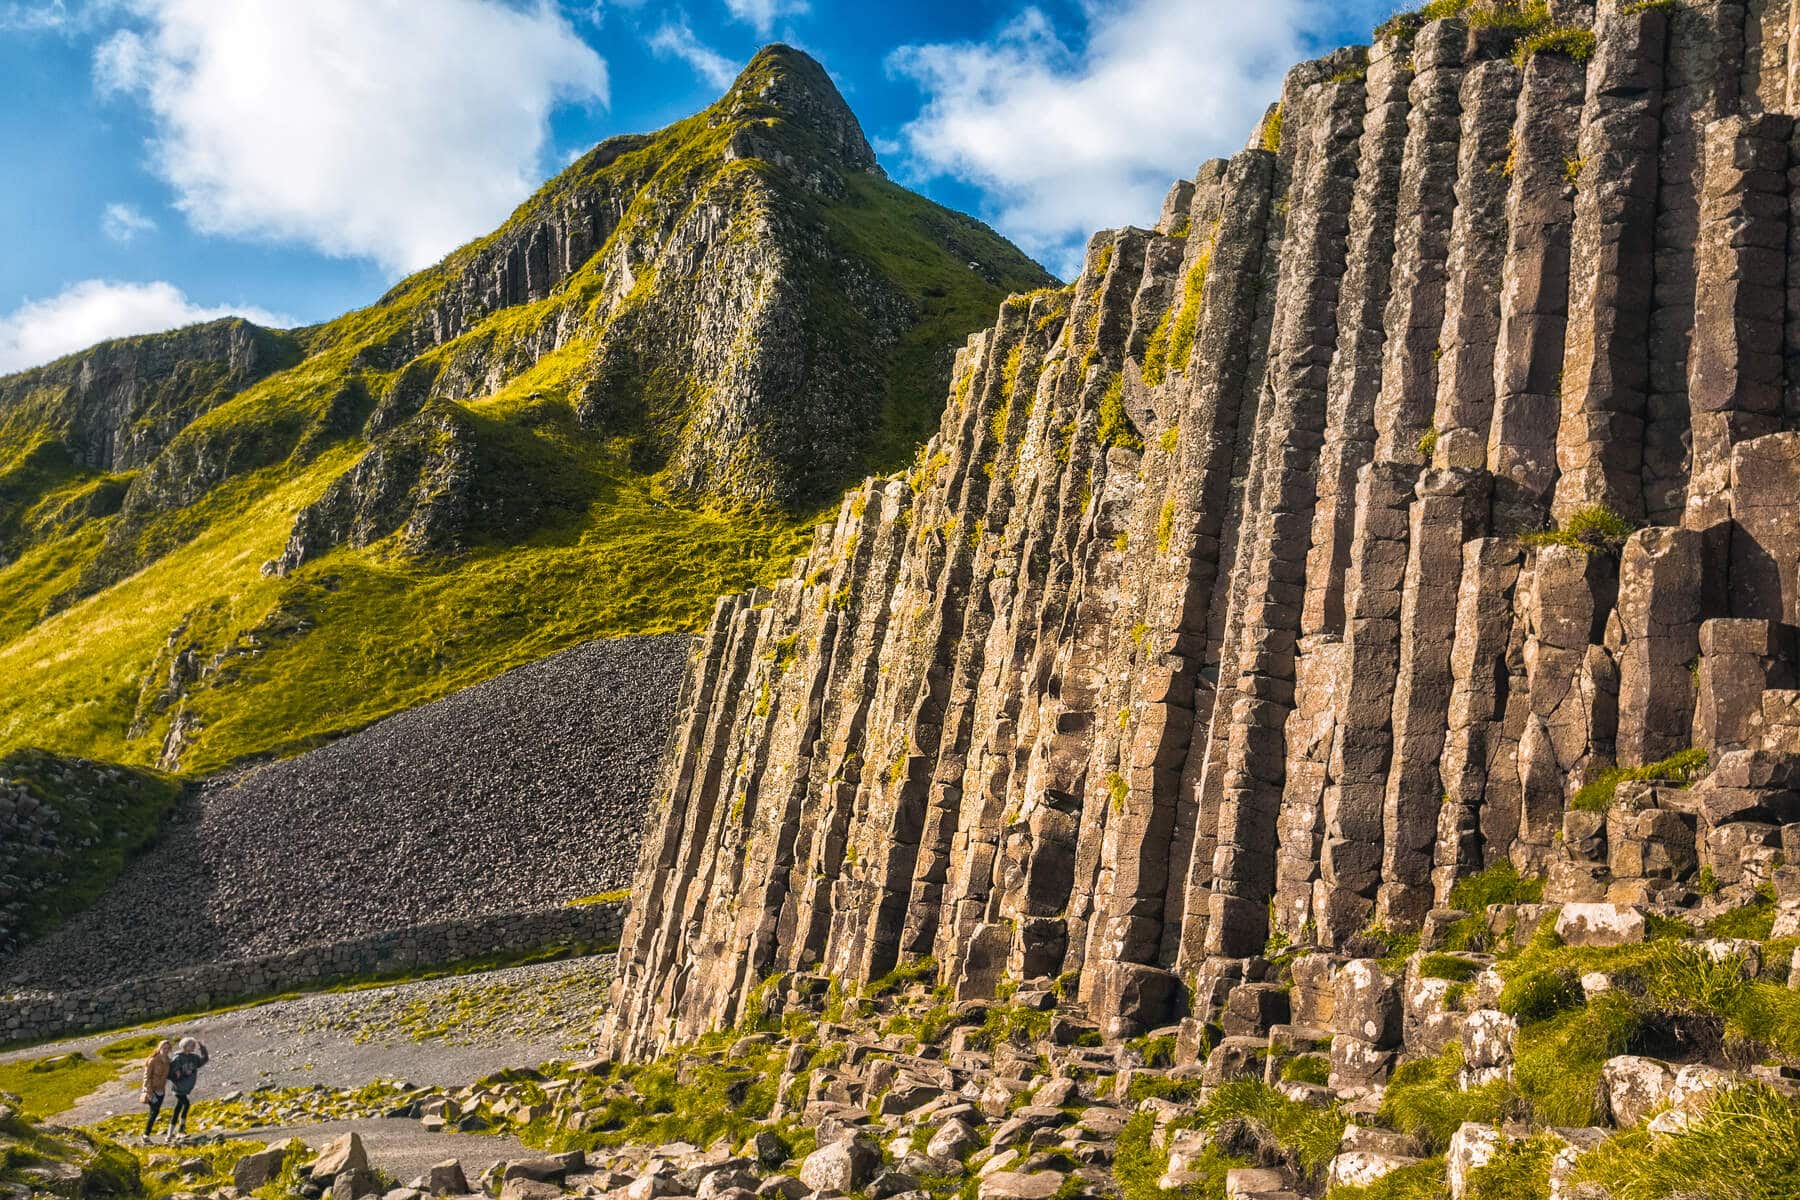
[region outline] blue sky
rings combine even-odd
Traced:
[[[1151,220],[1169,181],[1242,144],[1287,67],[1306,55],[1359,39],[1395,5],[1389,0],[1080,0],[889,3],[805,0],[0,0],[0,246],[0,372],[33,365],[106,336],[163,328],[232,311],[275,323],[316,322],[374,299],[395,280],[493,227],[542,180],[603,137],[657,128],[707,105],[762,43],[781,39],[810,51],[833,73],[892,176],[942,202],[985,218],[1058,273],[1067,273],[1092,229]]]

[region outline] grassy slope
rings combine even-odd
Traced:
[[[378,396],[394,376],[357,352],[404,329],[476,252],[565,190],[598,182],[644,195],[691,188],[696,175],[715,169],[727,132],[699,117],[680,123],[605,163],[598,152],[544,187],[503,229],[396,286],[375,305],[298,334],[313,356],[213,408],[182,436],[246,444],[253,468],[183,509],[149,516],[138,536],[162,555],[134,574],[40,621],[52,598],[69,590],[118,516],[84,523],[34,544],[0,574],[0,753],[23,744],[140,765],[157,761],[169,714],[154,713],[140,737],[127,736],[135,714],[167,675],[170,636],[179,628],[210,655],[253,642],[260,649],[200,685],[190,702],[204,729],[182,768],[200,774],[249,755],[292,752],[592,637],[699,629],[717,597],[784,574],[813,520],[809,513],[720,511],[682,504],[571,420],[567,402],[590,340],[567,345],[493,395],[461,406],[481,425],[481,488],[554,494],[554,512],[525,536],[478,545],[453,560],[401,560],[385,545],[331,552],[288,579],[263,578],[260,564],[279,555],[297,513],[364,452],[361,440],[317,436],[347,379]],[[988,229],[873,177],[855,177],[850,198],[818,213],[840,249],[866,257],[916,299],[922,319],[893,356],[884,427],[871,467],[898,467],[937,419],[952,349],[991,318],[1008,289],[1042,282],[1031,265]],[[478,338],[503,346],[565,300],[590,313],[607,298],[598,270],[584,268],[550,301],[495,313],[433,356]],[[96,483],[78,476],[57,484],[69,493]],[[996,287],[967,266],[974,260],[1001,279]],[[632,234],[630,210],[614,238]]]
[[[87,906],[123,869],[128,861],[153,841],[181,792],[173,782],[155,773],[120,769],[86,761],[60,758],[38,750],[19,750],[0,758],[0,781],[23,790],[60,816],[58,847],[52,848],[26,841],[16,846],[0,846],[0,872],[37,881],[39,888],[25,903],[20,926],[27,935],[38,935],[53,926],[65,913]]]

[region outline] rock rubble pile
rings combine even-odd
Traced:
[[[97,986],[204,962],[264,955],[456,918],[541,909],[620,888],[628,879],[691,640],[680,635],[591,642],[386,721],[321,749],[201,785],[180,809],[158,844],[90,908],[0,966],[0,988],[62,990]]]

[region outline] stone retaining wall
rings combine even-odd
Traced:
[[[211,963],[86,991],[0,997],[0,1046],[121,1027],[162,1016],[203,1011],[237,1001],[359,977],[402,973],[502,952],[524,952],[561,945],[612,946],[619,940],[625,905],[616,901],[538,911],[438,922],[285,953]]]

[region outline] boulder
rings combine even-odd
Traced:
[[[1247,1168],[1232,1168],[1226,1172],[1224,1194],[1228,1200],[1246,1200],[1286,1191],[1293,1181],[1290,1173],[1278,1168],[1251,1167]]]
[[[343,1168],[333,1175],[330,1194],[334,1200],[360,1200],[364,1197],[380,1197],[385,1190],[378,1176],[366,1166]]]
[[[864,1195],[871,1200],[888,1200],[916,1190],[918,1186],[917,1181],[911,1176],[901,1171],[889,1169],[880,1171],[864,1190]]]
[[[1514,1046],[1520,1029],[1516,1019],[1497,1009],[1478,1009],[1469,1014],[1462,1029],[1463,1066],[1459,1074],[1459,1089],[1466,1090],[1480,1087],[1490,1082],[1511,1079],[1514,1056]]]
[[[778,1174],[767,1178],[758,1185],[755,1194],[763,1200],[802,1200],[812,1193],[810,1189],[795,1176],[787,1174]]]
[[[499,1195],[499,1200],[560,1200],[562,1189],[557,1185],[523,1176],[516,1176],[503,1180]]]
[[[987,1175],[979,1181],[978,1194],[980,1200],[1050,1200],[1062,1187],[1066,1176],[1052,1171],[1023,1172],[1002,1170]]]
[[[625,1200],[657,1200],[661,1197],[685,1195],[686,1191],[677,1181],[672,1171],[665,1168],[646,1172],[630,1183],[624,1190]]]
[[[1470,1173],[1491,1160],[1506,1139],[1497,1126],[1465,1121],[1451,1138],[1446,1153],[1446,1178],[1452,1200],[1462,1200],[1467,1188]]]
[[[849,1193],[861,1190],[882,1166],[883,1156],[880,1147],[865,1135],[853,1135],[817,1149],[804,1160],[799,1172],[800,1180],[816,1191]]]
[[[468,1194],[470,1190],[463,1167],[458,1159],[449,1159],[433,1165],[429,1168],[424,1178],[425,1187],[432,1195],[439,1196]]]
[[[1371,1150],[1342,1151],[1331,1159],[1327,1169],[1327,1182],[1329,1187],[1365,1187],[1393,1172],[1421,1161],[1418,1157],[1404,1157]]]
[[[1653,1058],[1623,1054],[1609,1059],[1602,1066],[1599,1090],[1605,1114],[1617,1128],[1627,1128],[1637,1125],[1665,1104],[1676,1074],[1669,1064]]]
[[[1182,987],[1180,980],[1170,971],[1141,963],[1121,961],[1105,964],[1096,1006],[1107,1036],[1117,1039],[1134,1037],[1169,1022]]]
[[[1221,1020],[1225,1034],[1229,1036],[1266,1035],[1272,1026],[1286,1023],[1290,1016],[1290,1002],[1288,990],[1276,983],[1249,983],[1233,988],[1228,995]]]
[[[1334,1025],[1339,1032],[1361,1040],[1378,1049],[1388,1049],[1399,1045],[1403,1034],[1403,1007],[1399,981],[1383,973],[1374,959],[1351,959],[1337,971],[1334,981]]]
[[[366,1168],[369,1164],[366,1150],[358,1134],[352,1132],[328,1143],[311,1165],[311,1177],[314,1181],[323,1182],[333,1179],[342,1172]]]
[[[289,1156],[297,1153],[304,1148],[296,1139],[290,1139],[246,1156],[238,1161],[233,1170],[233,1184],[241,1192],[248,1193],[264,1186],[279,1176]]]
[[[1394,1130],[1351,1123],[1346,1126],[1340,1140],[1339,1153],[1368,1152],[1407,1158],[1419,1158],[1425,1156],[1425,1148],[1415,1137]]]
[[[961,1160],[982,1144],[980,1138],[972,1127],[964,1121],[954,1119],[947,1122],[934,1132],[926,1146],[926,1152],[932,1157]]]
[[[502,1176],[503,1181],[508,1179],[523,1178],[541,1182],[561,1183],[571,1167],[556,1158],[545,1157],[509,1162]]]
[[[741,1166],[732,1166],[709,1174],[701,1180],[695,1191],[696,1200],[720,1200],[727,1193],[733,1191],[754,1191],[760,1181],[755,1173]]]
[[[1347,1098],[1363,1096],[1385,1083],[1391,1073],[1397,1057],[1397,1050],[1379,1048],[1366,1040],[1345,1034],[1340,1034],[1332,1040],[1328,1083],[1331,1090]]]
[[[1730,1072],[1702,1064],[1686,1064],[1677,1069],[1667,1097],[1670,1108],[1694,1115],[1702,1113],[1710,1107],[1720,1090],[1742,1083],[1741,1079]]]
[[[1642,943],[1645,939],[1645,918],[1642,911],[1634,907],[1602,903],[1573,903],[1564,905],[1557,918],[1555,930],[1567,945],[1581,947],[1608,947]]]

